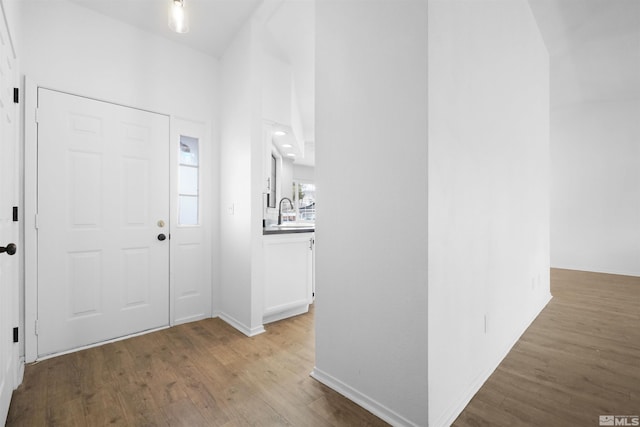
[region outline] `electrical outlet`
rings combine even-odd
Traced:
[[[234,215],[235,213],[235,205],[233,202],[228,208],[228,214],[230,215]]]

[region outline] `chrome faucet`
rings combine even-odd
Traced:
[[[289,199],[289,198],[285,197],[280,200],[279,204],[278,223],[276,224],[281,225],[282,223],[282,203],[285,199],[286,200],[288,201],[290,205],[292,210],[294,210],[293,202]]]

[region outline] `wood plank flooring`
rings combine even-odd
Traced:
[[[100,426],[104,425],[155,426],[383,426],[387,424],[352,402],[314,380],[309,375],[314,365],[314,338],[313,311],[306,314],[268,325],[267,332],[252,338],[247,338],[219,319],[210,319],[183,325],[114,343],[58,357],[27,366],[23,383],[14,394],[7,422],[7,426]]]
[[[566,270],[552,269],[551,278],[553,299],[523,335],[496,370],[453,424],[458,427],[467,426],[599,426],[599,415],[640,415],[640,278]]]
[[[313,311],[307,314],[269,325],[265,334],[249,339],[218,319],[209,319],[55,358],[27,366],[24,382],[13,395],[7,426],[97,426],[101,425],[216,426],[382,426],[386,424],[368,412],[309,377],[314,361]],[[640,278],[552,269],[552,291],[554,298],[526,332],[455,422],[454,426],[598,426],[598,415],[640,415]]]

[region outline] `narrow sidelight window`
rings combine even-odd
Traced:
[[[179,225],[199,225],[199,143],[198,139],[186,136],[180,136],[179,164],[178,181],[178,205],[179,210],[178,217],[178,221]]]

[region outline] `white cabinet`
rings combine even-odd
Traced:
[[[313,302],[313,255],[314,233],[288,233],[263,236],[264,263],[265,279],[263,323],[267,323],[304,313],[308,311],[309,304]]]

